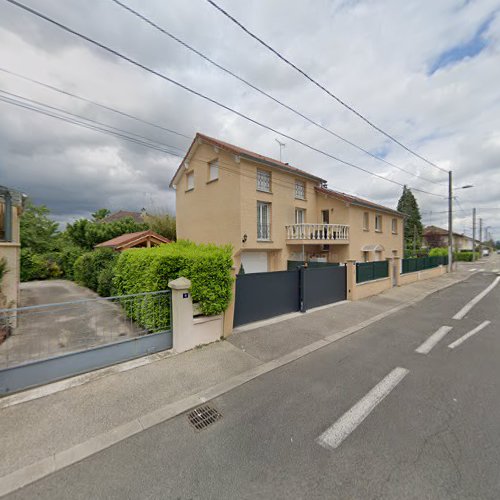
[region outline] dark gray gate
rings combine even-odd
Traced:
[[[128,360],[172,348],[171,313],[171,292],[168,290],[113,297],[77,300],[70,302],[28,306],[15,309],[0,309],[0,333],[8,336],[0,345],[0,395],[47,383]]]
[[[245,324],[300,310],[304,312],[308,309],[333,303],[346,299],[346,266],[337,266],[336,267],[302,268],[290,271],[268,272],[242,275],[238,275],[236,279],[236,290],[234,324],[235,327]]]
[[[300,270],[290,271],[269,272],[237,275],[236,280],[236,292],[234,322],[234,327],[252,322],[269,318],[283,314],[299,311],[300,307]]]
[[[346,266],[339,266],[337,267],[309,268],[304,269],[303,282],[303,298],[305,310],[341,301],[346,299]]]

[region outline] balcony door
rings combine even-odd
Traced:
[[[323,210],[321,211],[322,223],[324,224],[328,224],[330,223],[329,214],[329,210]]]
[[[271,210],[270,203],[261,202],[257,202],[257,240],[270,240],[270,234],[271,230],[270,225],[270,212]]]
[[[305,209],[296,208],[295,211],[295,223],[298,224],[304,224],[305,222]]]

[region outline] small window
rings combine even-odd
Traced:
[[[257,202],[257,240],[270,240],[271,230],[271,204],[263,202]]]
[[[213,181],[218,179],[219,177],[219,164],[218,160],[214,160],[209,163],[209,181]]]
[[[271,192],[271,176],[270,172],[259,170],[257,170],[257,191]]]
[[[186,174],[187,187],[187,190],[193,190],[195,186],[194,172],[192,171]]]
[[[398,219],[394,218],[392,220],[392,232],[393,234],[397,234],[398,232],[398,227],[397,220]]]
[[[302,181],[296,180],[295,183],[295,198],[298,199],[305,200],[305,183]]]
[[[375,231],[380,232],[382,232],[382,216],[380,215],[376,215],[375,218]]]
[[[369,214],[368,212],[364,212],[363,215],[363,230],[368,231],[369,229]]]
[[[297,224],[301,224],[305,223],[305,209],[301,209],[297,208],[295,210],[295,223]]]

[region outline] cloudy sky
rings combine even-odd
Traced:
[[[330,187],[395,207],[402,188],[395,184],[356,170],[246,121],[5,2],[0,0],[0,67],[116,109],[180,134],[180,136],[0,71],[0,184],[20,189],[51,209],[55,219],[63,223],[88,214],[98,208],[175,210],[175,193],[167,187],[180,159],[165,152],[183,154],[197,130],[277,159],[280,153],[276,138],[286,143],[283,160],[327,179]],[[478,213],[500,238],[500,0],[284,0],[241,2],[218,0],[223,7],[284,55],[386,131],[439,166],[453,170],[456,187],[471,184],[475,187],[459,192],[455,229],[471,233],[471,207],[478,206]],[[364,154],[297,116],[213,66],[109,0],[22,0],[25,4],[66,25],[187,86],[295,138],[385,177],[438,195],[416,193],[425,223],[446,224],[446,174],[414,157],[370,127],[270,53],[203,0],[138,1],[122,0],[185,42],[283,102],[358,145],[417,175],[412,176]],[[136,142],[46,116],[12,104],[35,105],[20,98],[27,98],[99,122],[100,126],[131,138]],[[157,150],[143,146],[144,140],[156,145]],[[44,107],[45,112],[61,115],[60,111]]]

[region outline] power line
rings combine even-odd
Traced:
[[[213,6],[250,36],[273,53],[279,58],[294,69],[319,88],[325,92],[339,103],[373,128],[397,144],[408,152],[430,165],[444,172],[448,172],[447,170],[435,164],[399,141],[394,137],[375,124],[355,109],[314,79],[308,74],[285,57],[278,51],[265,42],[247,28],[240,22],[212,0],[206,0]]]
[[[185,90],[190,93],[216,105],[258,126],[295,142],[313,151],[317,152],[338,162],[364,172],[368,174],[399,186],[404,187],[404,184],[370,171],[364,168],[335,156],[276,129],[248,116],[243,113],[201,93],[123,54],[83,34],[76,31],[53,19],[15,0],[3,0],[50,23],[126,61],[164,80]],[[444,196],[421,189],[413,187],[412,190],[443,198]]]
[[[94,105],[132,119],[165,131],[191,140],[191,137],[187,135],[170,129],[160,125],[140,118],[128,113],[92,100],[46,83],[20,74],[2,67],[0,67],[0,71],[41,86]]]
[[[174,35],[164,28],[157,24],[149,18],[119,0],[110,0],[122,8],[160,32],[219,69],[229,75],[288,110],[300,117],[360,151],[379,161],[408,174],[434,184],[441,185],[438,181],[430,179],[410,171],[399,166],[345,138],[328,128],[322,125],[310,117],[278,99],[237,74],[218,63],[211,58]]]

